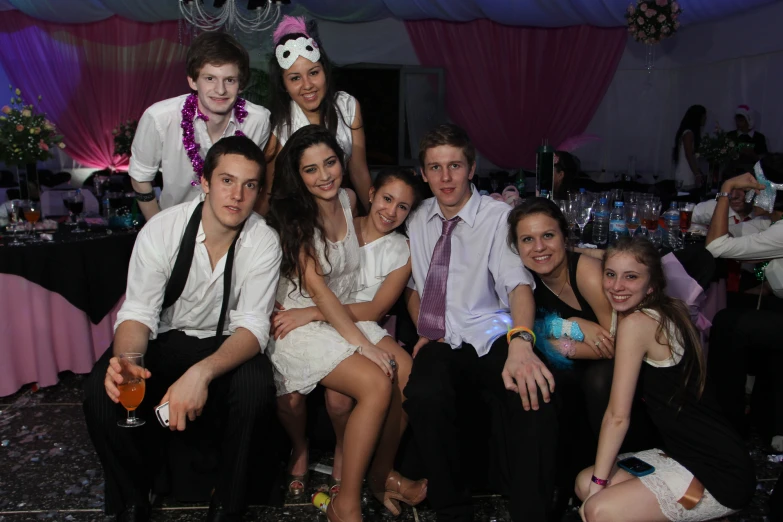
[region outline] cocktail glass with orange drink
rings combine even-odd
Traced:
[[[123,427],[135,427],[144,425],[145,421],[136,417],[135,411],[141,403],[144,397],[145,392],[144,365],[144,355],[139,353],[125,353],[118,356],[119,361],[121,368],[122,383],[117,386],[120,392],[119,401],[127,411],[127,418],[118,422],[118,426]]]

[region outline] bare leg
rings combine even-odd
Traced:
[[[382,350],[394,355],[397,365],[395,384],[393,388],[391,401],[381,437],[369,473],[369,480],[371,489],[376,497],[395,515],[400,514],[398,500],[414,505],[423,500],[426,490],[426,481],[412,481],[395,473],[390,481],[390,475],[393,471],[394,460],[397,452],[400,440],[407,426],[408,420],[407,415],[402,408],[402,403],[404,399],[403,391],[408,381],[412,366],[412,360],[409,354],[390,337],[386,337],[377,344]],[[386,493],[388,489],[395,490],[403,497],[397,495],[390,499]]]
[[[332,477],[337,481],[341,481],[342,473],[343,445],[346,426],[350,415],[354,407],[354,400],[350,397],[332,390],[328,389],[325,395],[326,408],[333,425],[336,439]]]
[[[277,397],[279,419],[291,441],[292,449],[289,474],[296,476],[304,475],[308,469],[308,442],[306,436],[306,412],[305,395],[295,392]]]
[[[345,432],[341,491],[331,506],[345,522],[361,521],[360,495],[362,482],[385,420],[393,387],[392,383],[373,362],[359,354],[354,354],[343,361],[328,375],[322,380],[322,384],[326,387],[354,398],[357,403],[346,424]],[[335,507],[339,498],[339,508]]]

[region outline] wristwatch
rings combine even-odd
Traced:
[[[526,331],[518,331],[516,332],[515,332],[511,335],[510,340],[514,340],[516,338],[520,338],[525,341],[531,343],[532,345],[534,340],[531,333]]]
[[[730,194],[727,192],[718,192],[715,197],[716,202],[720,197],[729,197]]]

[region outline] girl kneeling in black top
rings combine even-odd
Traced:
[[[576,494],[584,501],[580,510],[583,520],[593,522],[610,520],[637,521],[702,521],[724,516],[746,506],[754,495],[755,481],[753,465],[741,439],[722,416],[709,391],[704,389],[705,376],[704,361],[698,335],[689,318],[688,310],[681,301],[665,296],[665,283],[659,253],[644,239],[626,240],[608,250],[603,263],[603,289],[617,315],[619,326],[616,335],[615,366],[610,401],[602,423],[595,465],[582,471],[576,480]],[[663,442],[661,448],[643,451],[633,455],[656,468],[653,472],[644,476],[635,476],[617,466],[618,452],[629,426],[631,402],[638,384],[650,417],[660,432]]]

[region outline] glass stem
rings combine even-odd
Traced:
[[[134,424],[136,421],[136,417],[135,410],[128,410],[128,413],[127,420],[129,424]]]

